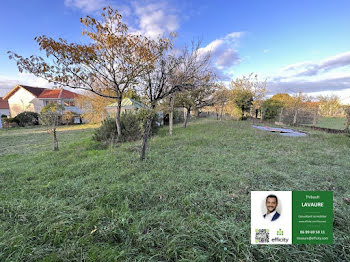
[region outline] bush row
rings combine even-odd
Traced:
[[[22,127],[27,126],[38,125],[39,123],[39,114],[34,112],[25,111],[17,115],[16,117],[12,118],[5,118],[4,121],[9,124],[11,123],[15,123],[17,125]]]
[[[7,118],[7,116],[6,115],[2,116],[2,117],[7,125],[13,125],[23,127],[28,126],[39,125],[40,123],[39,119],[40,115],[38,113],[27,111],[25,111],[12,118]],[[78,116],[77,114],[71,111],[65,111],[60,119],[60,124],[74,124],[74,117]]]

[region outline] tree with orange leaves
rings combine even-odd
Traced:
[[[139,77],[145,73],[156,62],[156,56],[152,51],[159,41],[151,40],[144,36],[132,34],[128,33],[128,27],[122,21],[122,17],[117,11],[109,7],[103,9],[101,21],[89,16],[80,19],[84,27],[83,35],[88,37],[91,43],[87,44],[70,43],[62,38],[55,40],[51,37],[43,36],[35,37],[35,41],[39,44],[40,50],[46,52],[46,57],[32,56],[25,58],[9,50],[9,58],[17,61],[17,65],[20,72],[26,71],[61,86],[86,90],[102,97],[117,99],[118,105],[116,119],[116,123],[118,136],[121,137],[120,113],[122,97],[127,90],[134,87],[137,83]],[[161,43],[166,45],[166,39]],[[104,92],[104,90],[109,90],[109,92]]]

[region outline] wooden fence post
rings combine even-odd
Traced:
[[[349,130],[350,122],[350,107],[346,107],[345,109],[346,117],[346,124],[344,130],[345,131],[349,131],[348,128]]]
[[[281,124],[283,117],[283,113],[284,109],[282,106],[279,117],[279,121]]]

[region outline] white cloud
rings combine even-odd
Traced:
[[[321,92],[325,94],[335,92],[346,102],[348,99],[347,95],[342,95],[347,89],[349,92],[350,86],[350,52],[345,52],[325,59],[321,61],[317,62],[306,61],[288,65],[278,70],[275,74],[268,77],[268,89],[270,94],[281,93],[279,92],[295,93],[301,91],[312,95],[314,92]]]
[[[127,24],[131,33],[145,35],[151,38],[167,35],[171,32],[175,32],[180,28],[179,16],[183,17],[183,12],[173,7],[167,1],[153,0],[136,0],[127,2],[125,1],[116,2],[111,0],[99,0],[95,1],[91,0],[65,0],[65,4],[70,7],[80,8],[85,12],[92,12],[102,8],[107,2],[111,3],[122,13],[124,22]],[[211,52],[213,60],[213,66],[219,78],[223,80],[229,78],[228,74],[229,74],[228,70],[232,71],[232,67],[240,62],[241,60],[238,54],[237,48],[239,41],[245,34],[244,32],[232,32],[223,37],[213,41],[200,50],[204,53]]]
[[[325,59],[317,63],[307,62],[303,62],[291,65],[288,66],[282,69],[283,72],[288,74],[292,76],[312,76],[316,75],[335,69],[350,65],[350,52],[346,52]]]
[[[271,51],[271,49],[265,49],[264,48],[263,53],[267,53]]]
[[[229,34],[224,37],[224,39],[228,40],[237,39],[243,37],[245,34],[245,32],[233,32]]]
[[[325,71],[345,66],[350,65],[350,50],[349,52],[343,53],[329,58],[324,60],[319,66],[319,68],[325,70]]]
[[[154,2],[146,4],[139,2],[133,2],[132,6],[135,12],[137,22],[133,31],[138,34],[143,34],[149,37],[153,38],[174,32],[179,28],[178,18],[176,14],[176,10],[172,8],[165,2]]]
[[[244,36],[244,32],[233,32],[221,38],[215,40],[211,42],[206,46],[200,49],[199,52],[204,54],[210,52],[213,63],[214,68],[218,77],[222,80],[228,79],[230,77],[224,72],[230,69],[237,64],[241,62],[241,60],[238,54],[237,48],[239,39]]]
[[[343,103],[349,103],[350,77],[350,52],[346,52],[338,55],[327,58],[317,63],[315,63],[308,61],[288,65],[280,69],[276,74],[272,75],[268,78],[268,89],[270,94],[281,93],[279,92],[295,93],[301,91],[311,95],[320,94],[337,94],[341,99]]]
[[[34,75],[27,73],[17,73],[19,74],[15,77],[11,78],[12,77],[1,76],[0,74],[0,97],[4,96],[5,95],[14,87],[19,84],[31,86],[36,87],[41,87],[48,88],[53,86],[44,79],[36,77]]]
[[[283,81],[268,81],[268,88],[271,93],[278,93],[282,92],[295,93],[299,91],[310,93],[308,92],[328,91],[341,90],[346,89],[350,87],[350,73],[348,76],[338,77],[332,77],[321,79],[283,79]]]
[[[236,50],[232,49],[229,48],[229,49],[224,50],[218,57],[216,61],[216,63],[219,69],[225,69],[226,67],[230,67],[240,62],[241,61]]]
[[[102,10],[103,7],[108,6],[108,1],[106,0],[65,0],[64,3],[66,6],[74,8],[81,9],[84,13],[88,13],[95,12],[95,11]]]
[[[135,34],[142,34],[152,38],[165,35],[178,30],[179,26],[179,20],[177,14],[178,10],[170,6],[167,2],[158,0],[149,1],[149,0],[122,1],[102,0],[65,0],[65,5],[71,8],[76,8],[81,10],[85,13],[92,13],[96,11],[102,11],[102,8],[109,5],[115,8],[123,15],[123,19],[127,24],[131,32]]]

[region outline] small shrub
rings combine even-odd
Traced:
[[[18,122],[18,120],[14,118],[10,118],[12,117],[8,118],[7,118],[3,120],[7,123],[14,123],[18,124],[17,120]]]
[[[7,128],[13,127],[17,127],[18,125],[17,119],[13,118],[4,118],[2,119],[3,121],[4,127]]]
[[[159,124],[157,124],[159,121],[157,112],[146,109],[140,109],[137,113],[137,117],[140,122],[141,126],[141,128],[142,134],[146,128],[147,120],[149,117],[151,113],[153,118],[152,123],[151,134],[149,135],[153,135],[157,133],[159,129]]]
[[[130,112],[126,112],[122,114],[121,115],[121,121],[122,135],[121,140],[122,142],[129,141],[134,141],[140,139],[142,135],[141,121],[140,120],[137,113]]]
[[[133,141],[141,139],[146,125],[147,119],[151,111],[146,109],[142,109],[137,112],[125,112],[121,114],[121,122],[122,136],[119,142]],[[114,143],[117,139],[118,134],[117,131],[116,123],[114,118],[106,118],[102,123],[101,127],[97,128],[94,134],[93,139],[97,141],[102,142],[105,144]],[[152,124],[151,135],[156,134],[158,130],[157,120],[157,116],[156,112],[153,112],[153,119]]]
[[[117,137],[117,129],[115,121],[116,120],[109,117],[103,121],[101,126],[95,130],[93,137],[94,140],[105,143],[110,143],[114,141]]]
[[[137,115],[132,113],[121,113],[121,125],[122,133],[121,142],[138,140],[141,136],[141,131],[140,124],[137,118]],[[116,122],[114,118],[107,118],[102,123],[101,127],[95,130],[94,137],[93,135],[94,140],[102,142],[106,144],[113,143],[116,141],[118,136]]]
[[[39,123],[39,114],[34,112],[33,112],[26,111],[19,114],[15,117],[13,121],[17,123],[18,125],[22,127],[27,126],[38,125]]]

